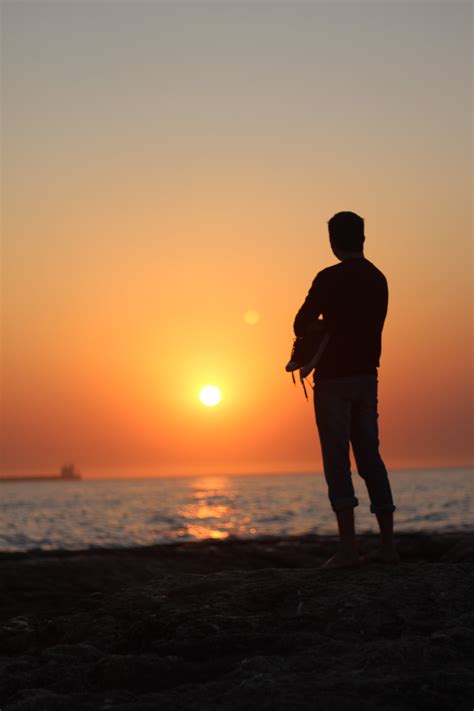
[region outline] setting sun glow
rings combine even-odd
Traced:
[[[215,476],[278,472],[322,472],[323,466],[312,404],[284,369],[292,349],[294,319],[317,273],[339,262],[329,242],[328,221],[337,211],[354,211],[365,219],[364,256],[386,275],[390,294],[379,371],[381,452],[388,468],[467,466],[472,460],[472,312],[472,105],[472,2],[453,2],[230,2],[61,2],[0,0],[2,31],[2,215],[0,341],[0,477],[52,474],[71,458],[85,477]]]
[[[207,385],[200,390],[199,396],[201,401],[204,405],[208,407],[212,407],[216,405],[220,402],[222,396],[220,390],[216,386],[212,385]]]

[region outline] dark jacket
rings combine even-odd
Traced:
[[[349,258],[318,273],[315,278],[304,302],[297,314],[294,323],[294,332],[296,336],[304,336],[308,325],[322,315],[331,336],[314,375],[317,380],[363,374],[377,374],[381,352],[381,335],[387,311],[388,299],[388,288],[385,276],[371,262],[364,258]]]

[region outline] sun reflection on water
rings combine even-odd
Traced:
[[[236,525],[236,516],[237,510],[235,492],[229,477],[215,476],[206,476],[190,482],[190,500],[181,507],[177,513],[186,521],[178,533],[181,536],[189,536],[201,540],[207,538],[220,539],[227,538],[230,534],[228,529],[234,529]]]

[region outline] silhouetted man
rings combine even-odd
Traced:
[[[303,336],[321,314],[331,336],[316,369],[314,377],[314,404],[330,503],[337,517],[340,539],[339,551],[325,563],[325,567],[344,567],[360,563],[355,541],[354,508],[358,503],[352,483],[349,448],[351,443],[359,475],[365,480],[371,503],[371,510],[377,517],[381,535],[381,548],[371,554],[370,558],[397,563],[398,558],[393,539],[393,512],[395,508],[385,465],[379,453],[377,398],[378,379],[377,372],[381,351],[381,336],[388,305],[388,290],[386,278],[363,254],[363,245],[365,240],[363,219],[353,212],[340,212],[333,216],[328,224],[331,248],[340,263],[323,270],[316,275],[308,294],[294,321],[295,336]]]

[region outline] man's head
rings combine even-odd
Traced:
[[[337,213],[329,220],[328,225],[330,241],[333,251],[338,258],[347,253],[352,254],[362,253],[365,238],[364,231],[364,222],[362,218],[353,212],[346,211]]]

